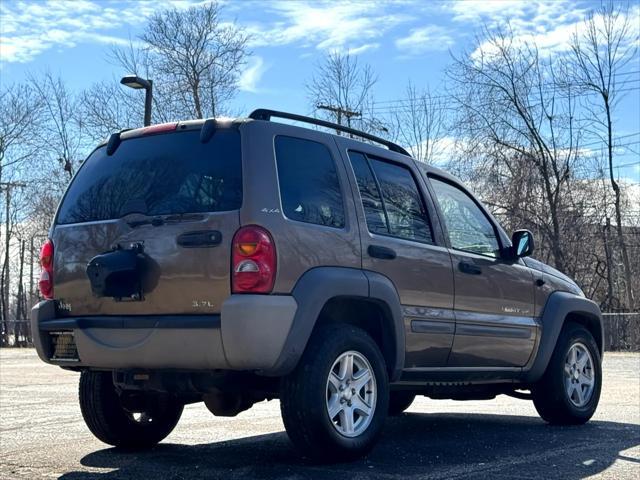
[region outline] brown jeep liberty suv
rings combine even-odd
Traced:
[[[101,441],[125,449],[149,448],[167,436],[177,424],[185,404],[203,401],[214,415],[233,416],[262,400],[279,399],[286,432],[302,454],[325,462],[354,458],[371,450],[388,415],[401,414],[417,395],[463,400],[490,399],[501,394],[532,400],[542,418],[552,424],[582,424],[590,419],[599,403],[603,338],[600,310],[569,277],[529,257],[534,247],[531,232],[519,229],[510,239],[487,209],[454,176],[416,161],[400,146],[369,134],[308,117],[262,109],[241,120],[212,119],[163,124],[116,133],[92,152],[74,177],[60,205],[41,254],[41,302],[32,310],[32,327],[39,356],[45,362],[80,372],[79,402],[87,426]],[[292,125],[290,121],[327,127],[340,135]]]

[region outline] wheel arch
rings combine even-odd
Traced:
[[[568,322],[578,323],[586,328],[593,336],[596,342],[601,358],[604,352],[604,335],[601,317],[585,311],[571,311],[565,318],[564,325]]]
[[[579,323],[589,330],[596,342],[601,356],[604,350],[604,335],[600,310],[595,302],[568,292],[554,292],[549,297],[545,306],[540,320],[541,326],[541,337],[534,361],[530,369],[524,372],[524,380],[529,383],[535,382],[541,378],[545,371],[555,348],[559,336],[562,329],[567,322]]]
[[[388,278],[377,273],[355,269],[336,267],[317,267],[306,272],[298,281],[292,292],[298,307],[293,323],[280,356],[268,375],[285,375],[295,368],[315,328],[323,324],[341,322],[358,326],[369,333],[380,348],[385,359],[390,380],[395,380],[399,377],[404,365],[404,328],[399,298],[396,289]]]

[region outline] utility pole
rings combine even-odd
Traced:
[[[363,116],[361,112],[352,111],[344,108],[321,104],[317,104],[316,108],[320,110],[326,110],[332,112],[336,114],[337,122],[340,125],[342,125],[342,115],[347,119],[347,126],[351,129],[351,118]],[[337,131],[337,135],[341,135],[341,132]]]
[[[17,301],[16,314],[14,328],[14,339],[15,344],[20,345],[24,342],[28,341],[26,334],[26,330],[24,326],[26,322],[26,301],[23,281],[25,249],[25,240],[20,240],[20,257],[18,281]]]
[[[13,189],[26,187],[26,183],[20,182],[0,182],[0,192],[4,189],[6,193],[5,216],[5,244],[4,267],[2,282],[2,318],[5,324],[4,333],[8,335],[9,306],[10,274],[10,235],[9,231],[10,217],[10,210],[11,194]],[[1,339],[4,341],[8,341],[8,337],[7,339]]]
[[[34,302],[33,303],[34,295],[34,277],[33,279],[34,271],[34,236],[32,235],[30,239],[30,256],[29,289],[29,306],[33,306]]]

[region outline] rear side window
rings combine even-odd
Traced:
[[[433,244],[433,236],[424,202],[419,192],[418,187],[410,170],[403,166],[375,158],[369,158],[360,153],[350,151],[349,156],[355,173],[365,213],[368,230],[373,233],[384,234],[405,239],[426,243]]]
[[[283,211],[286,217],[293,220],[325,226],[339,228],[343,228],[345,224],[345,217],[341,192],[335,163],[328,148],[321,143],[299,138],[283,136],[276,136],[275,141],[275,148],[280,192]]]
[[[207,144],[200,143],[200,131],[178,132],[124,140],[112,156],[107,156],[105,147],[98,148],[85,162],[70,186],[60,207],[57,223],[64,224],[116,219],[131,213],[155,215],[214,212],[240,209],[242,198],[240,134],[235,128],[217,131]]]

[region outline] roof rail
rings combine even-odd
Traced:
[[[332,122],[296,114],[266,109],[257,109],[250,113],[249,118],[256,120],[261,120],[270,121],[271,117],[287,119],[316,125],[340,131],[384,145],[390,150],[410,157],[412,156],[402,147],[392,142],[376,136],[348,127],[343,126]]]

